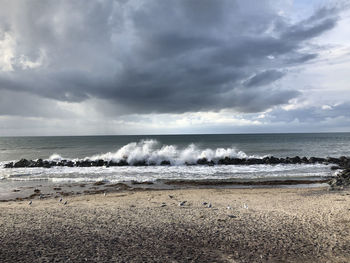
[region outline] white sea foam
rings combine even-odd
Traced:
[[[0,169],[0,173],[8,180],[15,181],[38,181],[47,180],[55,183],[76,182],[88,182],[101,181],[118,182],[135,180],[140,182],[147,181],[154,181],[160,179],[190,179],[202,180],[211,179],[266,179],[271,178],[275,179],[292,178],[322,177],[331,175],[330,167],[322,164],[281,164],[277,165],[229,165],[207,166],[149,166],[143,167],[133,166],[111,167],[53,167],[49,169],[45,168],[24,168]]]
[[[63,159],[62,156],[61,156],[58,154],[55,153],[51,155],[48,159],[50,161],[57,161],[55,162],[60,161]]]
[[[113,161],[117,162],[121,160],[126,160],[130,165],[140,161],[144,161],[149,164],[159,164],[163,161],[168,161],[173,165],[194,164],[198,159],[205,158],[209,161],[216,161],[225,157],[234,158],[241,158],[256,157],[254,156],[249,156],[243,152],[232,148],[227,148],[207,149],[201,150],[196,145],[192,144],[183,149],[179,149],[173,145],[165,145],[161,146],[156,140],[141,140],[143,141],[130,143],[124,146],[115,152],[111,152],[84,158],[87,160],[97,160],[101,159],[107,161]]]

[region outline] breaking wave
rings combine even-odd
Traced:
[[[237,151],[236,149],[232,148],[203,149],[199,149],[196,145],[192,144],[183,149],[180,149],[173,145],[161,145],[157,140],[142,140],[139,142],[132,142],[122,147],[115,152],[111,152],[85,157],[83,160],[95,161],[100,160],[118,162],[123,160],[132,165],[138,162],[144,161],[148,164],[160,165],[162,161],[169,161],[171,165],[195,164],[197,160],[205,158],[209,161],[217,162],[217,160],[227,157],[232,158],[260,158],[255,156],[249,156],[242,151]],[[48,161],[60,161],[68,158],[64,158],[58,154],[54,154],[49,157]]]

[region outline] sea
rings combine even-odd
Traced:
[[[319,164],[238,165],[217,165],[213,166],[201,165],[187,165],[194,164],[199,157],[214,160],[226,157],[253,158],[262,158],[267,156],[284,157],[331,157],[350,156],[350,133],[293,133],[289,134],[223,134],[189,135],[159,135],[115,136],[76,136],[42,137],[0,137],[0,191],[6,186],[15,187],[30,182],[31,185],[48,184],[85,183],[101,181],[116,183],[129,181],[144,182],[155,182],[161,180],[226,180],[230,179],[241,180],[266,180],[305,179],[316,180],[334,175],[329,165]],[[63,167],[41,168],[4,168],[5,163],[22,159],[23,158],[35,160],[40,158],[50,160],[79,160],[86,159],[95,160],[100,159],[117,161],[126,157],[129,163],[145,160],[157,164],[150,166],[96,167]],[[170,160],[171,166],[160,166],[162,160]]]

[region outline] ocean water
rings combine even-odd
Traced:
[[[11,186],[24,181],[37,182],[67,183],[78,182],[91,182],[103,180],[110,182],[137,181],[155,181],[161,179],[240,179],[244,180],[293,179],[317,179],[334,174],[329,166],[321,164],[255,165],[246,166],[244,165],[188,166],[184,163],[194,163],[199,158],[206,158],[212,160],[228,157],[250,158],[248,157],[261,158],[266,156],[285,157],[301,156],[330,157],[350,156],[350,133],[328,133],[310,134],[256,134],[194,135],[130,136],[90,136],[44,137],[0,137],[0,185],[11,182]],[[18,160],[22,158],[31,159],[41,158],[50,160],[69,159],[73,160],[82,159],[90,159],[119,160],[125,157],[131,163],[141,160],[158,164],[163,160],[171,161],[171,166],[162,166],[158,165],[144,167],[140,166],[112,167],[83,167],[21,168],[7,169],[2,166],[7,162]]]

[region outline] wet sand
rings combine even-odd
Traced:
[[[0,202],[0,262],[350,262],[350,191],[331,192],[324,188],[291,189],[271,188],[249,189],[188,189],[166,190],[132,190],[128,189],[106,194],[78,195],[64,197],[62,202],[57,198],[34,199],[32,205],[28,205],[28,200]],[[178,205],[185,200],[183,207]],[[209,202],[213,207],[208,207]]]

